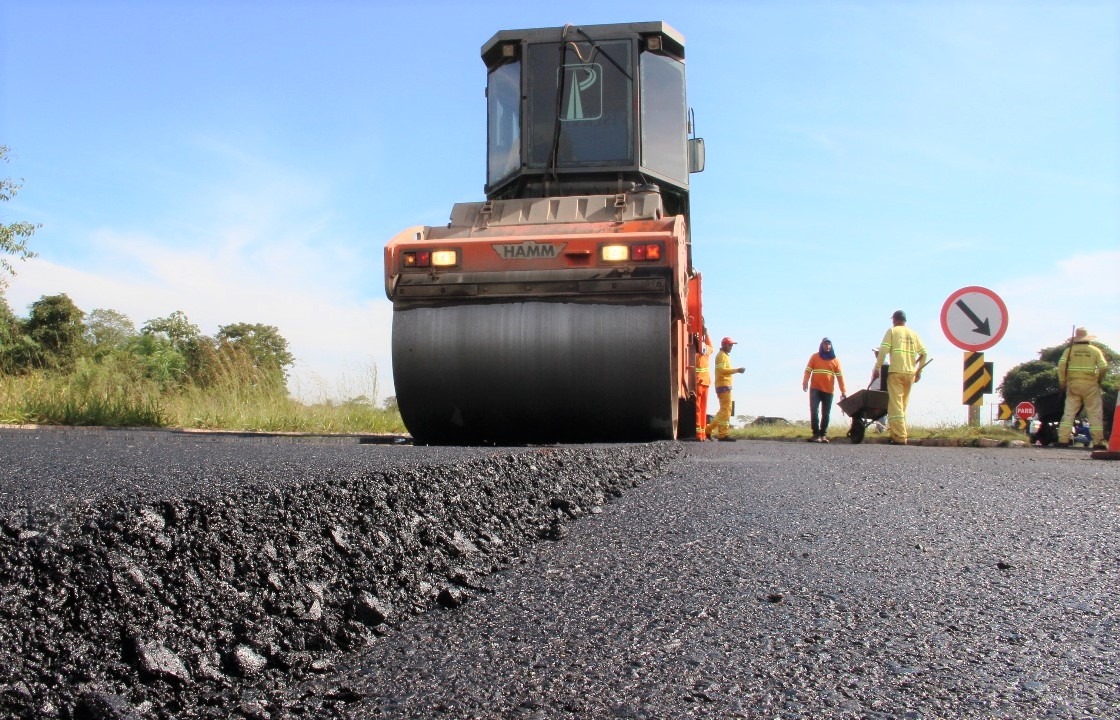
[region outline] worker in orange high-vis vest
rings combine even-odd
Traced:
[[[1078,328],[1058,363],[1059,385],[1066,394],[1064,409],[1058,432],[1058,446],[1070,447],[1074,417],[1083,407],[1089,419],[1092,442],[1095,450],[1105,450],[1103,416],[1102,389],[1101,385],[1108,369],[1108,364],[1101,350],[1090,342],[1096,337],[1089,334],[1085,327]]]
[[[827,433],[832,403],[836,384],[839,384],[842,401],[846,396],[846,390],[840,363],[829,338],[824,337],[819,346],[819,351],[810,357],[803,375],[803,391],[809,392],[812,435],[809,442],[828,443]]]
[[[716,353],[715,366],[715,389],[719,403],[719,411],[706,428],[706,434],[708,438],[722,441],[734,441],[730,436],[730,421],[733,405],[732,392],[732,375],[746,372],[744,367],[731,368],[730,352],[736,343],[729,337],[724,337],[721,342],[720,351]]]
[[[913,383],[920,381],[922,367],[925,363],[926,351],[917,333],[906,326],[906,313],[898,309],[892,316],[892,326],[884,335],[872,377],[873,381],[879,377],[881,367],[889,362],[890,370],[887,378],[888,388],[888,426],[891,444],[905,445],[909,442],[906,415],[910,391]]]
[[[711,384],[711,376],[710,372],[711,358],[714,348],[706,327],[696,357],[695,377],[696,381],[696,438],[700,441],[706,440],[707,410],[708,391]]]

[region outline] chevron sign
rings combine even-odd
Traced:
[[[981,405],[983,401],[983,395],[993,391],[993,377],[994,367],[993,363],[984,362],[984,354],[980,352],[971,352],[965,351],[964,359],[963,405]]]

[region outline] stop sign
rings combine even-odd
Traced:
[[[1029,401],[1023,401],[1018,404],[1015,409],[1016,417],[1024,421],[1028,420],[1036,414],[1036,409],[1033,403]]]

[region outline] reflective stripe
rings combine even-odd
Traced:
[[[878,368],[889,362],[892,373],[910,374],[916,371],[916,359],[926,354],[926,349],[915,331],[900,324],[887,330],[880,345],[880,351],[876,366]]]
[[[1085,379],[1097,380],[1107,369],[1107,361],[1100,349],[1088,343],[1077,343],[1066,349],[1059,361],[1059,380],[1063,381],[1079,377]]]

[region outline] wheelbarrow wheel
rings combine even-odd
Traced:
[[[864,438],[866,427],[861,418],[855,417],[852,421],[852,426],[847,434],[853,444],[858,444],[862,442]]]

